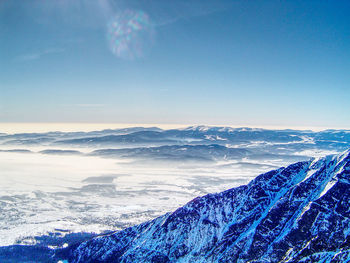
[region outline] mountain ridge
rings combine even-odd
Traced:
[[[341,154],[293,164],[285,168],[280,168],[261,175],[248,184],[219,193],[198,197],[173,212],[136,226],[108,235],[84,242],[76,248],[70,250],[69,262],[234,262],[342,262],[350,260],[350,211],[347,205],[350,200],[350,151],[348,150]]]

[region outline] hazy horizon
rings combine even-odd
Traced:
[[[167,123],[169,124],[159,123],[85,123],[73,122],[69,123],[51,122],[34,123],[28,122],[0,122],[0,133],[19,133],[42,132],[55,132],[53,131],[70,132],[79,131],[86,132],[107,129],[116,129],[138,127],[155,127],[163,129],[179,129],[194,126],[224,127],[239,128],[252,128],[272,130],[283,130],[287,129],[296,130],[310,130],[315,132],[332,129],[337,130],[350,130],[350,127],[323,127],[301,126],[284,126],[262,125],[251,125],[243,124],[239,125],[225,124],[175,124]]]

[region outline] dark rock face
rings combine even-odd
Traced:
[[[342,154],[305,162],[301,162],[260,175],[247,185],[225,191],[221,193],[207,195],[193,200],[177,210],[150,221],[107,236],[99,237],[83,243],[70,251],[70,262],[227,262],[350,262],[350,150]]]

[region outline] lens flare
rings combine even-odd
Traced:
[[[120,58],[132,60],[138,58],[143,57],[144,53],[149,49],[153,42],[155,33],[154,28],[151,22],[149,17],[146,13],[142,11],[127,10],[118,14],[109,22],[107,26],[108,31],[107,38],[109,46],[113,54]]]

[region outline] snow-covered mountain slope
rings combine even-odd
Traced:
[[[217,262],[350,262],[350,150],[342,154],[298,163],[262,174],[248,184],[219,193],[198,197],[174,212],[166,214],[151,221],[108,235],[95,238],[71,249],[69,253],[69,262]]]

